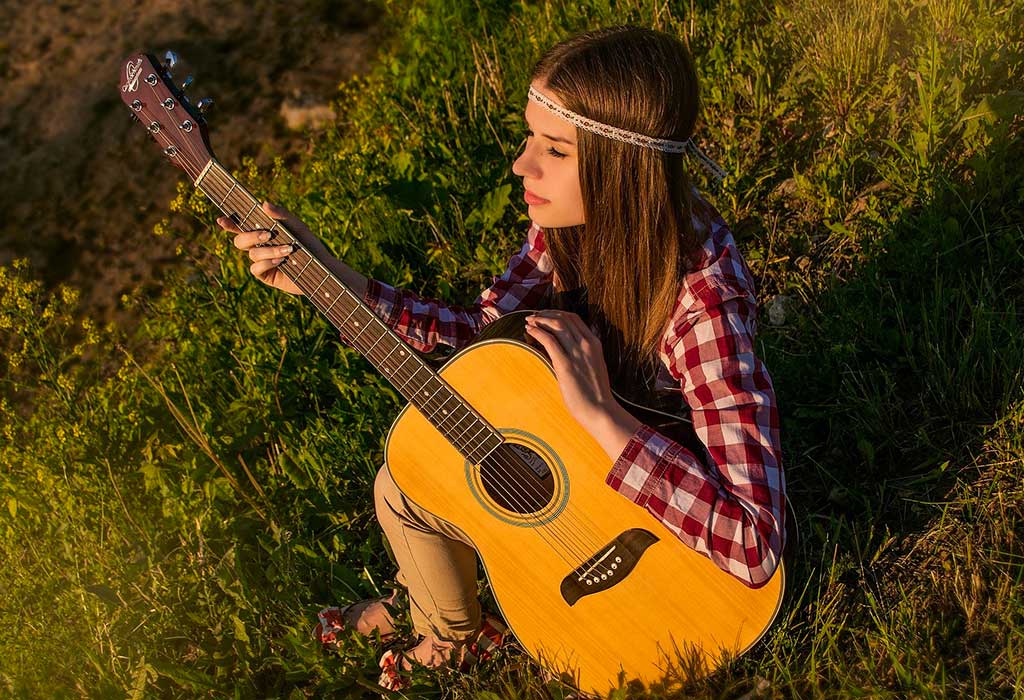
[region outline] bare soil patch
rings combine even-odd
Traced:
[[[359,1],[331,2],[252,3],[154,0],[136,4],[100,0],[87,3],[2,3],[0,25],[7,28],[0,42],[0,200],[4,214],[0,237],[0,265],[27,256],[48,287],[66,281],[82,290],[83,312],[99,320],[129,321],[131,314],[118,306],[121,294],[143,283],[159,290],[162,269],[182,262],[174,253],[174,242],[152,235],[153,225],[168,214],[167,205],[183,173],[168,164],[138,124],[133,123],[117,92],[123,58],[138,49],[162,55],[170,47],[184,60],[174,74],[177,83],[190,73],[196,78],[189,92],[194,101],[209,96],[217,102],[209,115],[212,144],[219,159],[234,168],[248,155],[265,167],[278,155],[293,164],[308,147],[304,117],[323,117],[340,81],[368,71],[382,37],[380,9]]]

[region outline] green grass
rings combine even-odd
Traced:
[[[651,693],[652,697],[734,698],[760,687],[753,697],[1022,697],[1024,684],[1024,486],[1024,233],[1021,129],[1024,7],[1010,1],[720,3],[421,2],[387,5],[394,38],[372,75],[340,86],[338,129],[317,137],[299,169],[259,172],[239,163],[242,180],[301,215],[350,265],[379,279],[463,303],[472,299],[519,245],[526,225],[524,208],[510,201],[511,162],[521,143],[526,76],[539,51],[572,32],[625,21],[683,35],[697,57],[705,101],[702,146],[731,173],[721,190],[705,189],[732,226],[758,282],[762,310],[758,345],[779,394],[786,479],[802,536],[786,607],[764,644],[704,681]],[[359,697],[375,679],[377,650],[355,637],[338,654],[324,654],[308,637],[317,608],[380,592],[394,573],[373,515],[371,491],[385,432],[403,403],[360,356],[343,347],[309,304],[259,286],[200,198],[183,185],[159,234],[184,236],[182,271],[165,279],[162,294],[127,297],[145,319],[137,328],[97,328],[78,312],[74,289],[46,292],[26,262],[0,269],[2,349],[0,479],[0,697]],[[415,696],[538,697],[547,692],[529,663],[512,655],[469,677],[423,674]]]

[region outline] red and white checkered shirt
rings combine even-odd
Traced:
[[[659,350],[660,368],[659,387],[673,386],[689,406],[696,434],[706,448],[710,462],[644,424],[636,430],[608,473],[606,483],[647,511],[685,543],[752,588],[769,581],[781,559],[785,533],[785,483],[781,463],[779,420],[773,386],[768,372],[754,350],[757,311],[752,276],[737,249],[732,234],[716,210],[701,199],[710,216],[712,230],[704,242],[702,263],[685,277]],[[370,279],[364,300],[392,328],[414,348],[429,353],[439,342],[457,349],[467,345],[487,323],[510,311],[538,308],[552,285],[552,262],[545,252],[544,231],[532,223],[523,246],[509,261],[506,271],[469,306],[450,305]],[[695,218],[698,231],[707,231]]]

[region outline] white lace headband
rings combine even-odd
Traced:
[[[551,112],[583,129],[617,140],[653,149],[674,153],[689,153],[696,157],[716,182],[720,183],[726,174],[720,166],[702,152],[690,139],[679,141],[655,138],[595,121],[556,104],[542,93],[531,86],[528,95],[529,99],[539,104]]]

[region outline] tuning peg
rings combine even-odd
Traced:
[[[165,54],[164,59],[164,63],[165,67],[169,70],[171,69],[178,63],[179,59],[178,55],[172,50],[168,50]]]
[[[196,106],[201,113],[205,115],[205,114],[214,103],[214,100],[211,98],[204,98],[198,102]]]
[[[194,77],[192,75],[188,75],[182,83],[180,87],[182,91],[187,90],[194,81]]]

